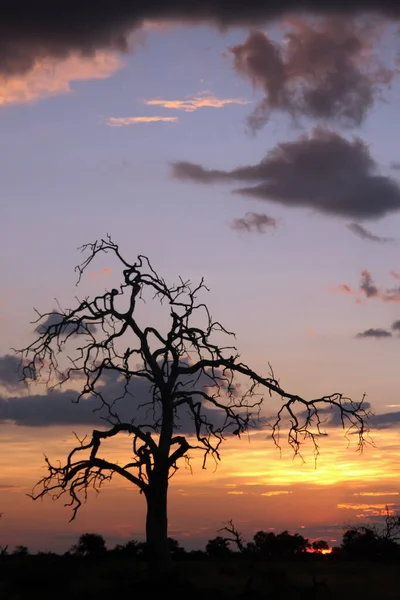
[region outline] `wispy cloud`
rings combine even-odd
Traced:
[[[272,228],[276,228],[277,224],[277,220],[273,218],[264,213],[247,212],[244,217],[234,219],[231,225],[232,229],[239,231],[262,233],[265,233],[266,230]]]
[[[88,279],[96,279],[100,277],[107,277],[112,273],[112,269],[109,267],[104,267],[98,271],[92,272],[87,275]]]
[[[285,495],[290,494],[293,492],[282,490],[275,490],[277,491],[272,491],[261,493],[261,496],[270,496]]]
[[[337,504],[337,509],[348,509],[352,510],[367,509],[372,509],[385,510],[386,506],[393,506],[393,503],[386,505],[388,504],[363,504],[347,503]]]
[[[368,270],[364,269],[361,273],[359,288],[355,289],[351,288],[348,284],[341,284],[330,289],[330,291],[343,294],[356,296],[356,303],[361,304],[366,298],[367,300],[376,299],[385,302],[400,302],[400,286],[384,288],[380,288],[376,285],[372,276]],[[399,275],[392,270],[391,275],[397,279]]]
[[[348,229],[356,235],[362,239],[379,243],[383,243],[394,242],[393,238],[384,237],[375,235],[364,227],[359,224],[353,222],[347,225]]]
[[[111,117],[107,119],[106,124],[110,126],[117,127],[123,127],[141,123],[167,122],[178,122],[178,117],[149,116],[139,116],[135,117]]]
[[[49,97],[70,93],[72,89],[71,82],[107,78],[123,67],[123,61],[115,54],[100,51],[89,57],[71,56],[64,60],[46,59],[36,61],[31,70],[22,74],[18,73],[10,76],[0,75],[0,107],[14,104],[25,104]]]
[[[382,496],[396,496],[400,495],[400,492],[394,491],[375,491],[377,492],[371,491],[373,492],[365,492],[353,493],[354,496],[371,496],[375,497]]]
[[[370,328],[356,335],[357,338],[373,338],[380,339],[384,338],[393,337],[392,336],[391,332],[381,328]]]
[[[143,100],[144,103],[149,106],[160,106],[169,109],[181,110],[187,112],[193,112],[202,108],[223,108],[224,106],[233,104],[240,105],[246,105],[251,102],[242,98],[223,98],[225,99],[218,98],[209,91],[201,92],[196,95],[188,95],[182,100],[171,100],[159,99]]]

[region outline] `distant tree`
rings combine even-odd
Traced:
[[[117,544],[112,551],[112,553],[120,555],[132,557],[136,557],[140,555],[143,550],[143,543],[135,540],[131,540],[124,544]]]
[[[279,557],[284,559],[297,557],[305,553],[309,546],[309,542],[304,537],[297,533],[292,535],[287,532],[289,531],[284,531],[276,536],[277,544],[277,549]]]
[[[94,533],[85,533],[80,536],[77,544],[72,548],[72,552],[79,555],[86,556],[100,556],[106,554],[106,544],[104,539],[101,535]]]
[[[353,527],[345,531],[341,547],[342,553],[349,558],[358,559],[369,559],[390,558],[400,555],[400,547],[395,538],[389,536],[390,530],[379,531],[375,528],[362,526],[360,527]]]
[[[246,546],[245,541],[242,535],[236,528],[234,524],[232,519],[230,519],[223,528],[219,529],[219,531],[226,531],[232,537],[226,538],[228,542],[233,542],[237,546],[238,550],[242,553],[246,551]]]
[[[277,549],[276,537],[274,533],[270,532],[258,531],[253,537],[255,548],[256,553],[261,555],[264,558],[272,558],[276,555]]]
[[[324,540],[317,540],[312,543],[311,546],[315,553],[316,552],[322,552],[322,550],[329,550],[329,543]]]
[[[18,547],[17,545],[12,553],[15,556],[21,557],[25,557],[29,555],[29,548],[23,545],[18,545]]]
[[[179,557],[185,554],[185,549],[180,545],[179,541],[173,538],[169,537],[167,538],[169,551],[172,557]]]
[[[302,554],[304,554],[309,546],[308,540],[296,533],[292,535],[287,531],[284,531],[276,535],[272,532],[259,531],[255,534],[253,539],[256,553],[264,558],[271,559],[287,559],[297,557]]]
[[[90,254],[78,269],[80,280],[86,269],[99,254],[110,253],[118,260],[122,271],[122,284],[116,289],[78,301],[74,309],[37,315],[45,321],[37,327],[38,338],[20,352],[26,381],[46,381],[49,388],[62,385],[72,379],[83,381],[80,398],[96,398],[108,428],[93,431],[90,439],[81,441],[69,454],[64,464],[54,464],[46,457],[48,472],[32,493],[34,500],[48,494],[53,498],[69,493],[74,517],[90,487],[96,490],[116,473],[138,488],[147,501],[146,540],[151,566],[155,573],[168,569],[170,556],[167,536],[167,493],[169,480],[190,450],[201,449],[204,453],[203,468],[209,456],[220,461],[220,447],[227,433],[239,436],[256,424],[263,397],[258,390],[277,395],[281,400],[276,420],[272,422],[272,438],[279,445],[279,429],[282,422],[288,429],[288,441],[296,455],[304,438],[311,439],[317,455],[320,430],[319,409],[330,407],[337,410],[344,426],[357,433],[359,444],[363,445],[367,430],[363,402],[353,402],[338,393],[307,400],[282,388],[271,368],[269,376],[261,376],[241,361],[235,347],[221,345],[221,335],[234,336],[218,322],[214,321],[206,305],[196,298],[206,288],[202,279],[197,286],[180,279],[178,284],[169,285],[156,272],[146,257],[140,255],[133,264],[122,256],[117,245],[109,238],[82,247]],[[103,441],[123,434],[132,436],[134,459],[122,466],[100,456]],[[146,321],[139,301],[147,299],[167,310],[165,321],[169,326],[163,330]],[[148,382],[150,394],[147,413],[142,411],[143,402],[131,394],[132,383]],[[192,418],[196,442],[179,432],[179,419],[188,412]],[[110,397],[103,396],[104,378],[111,375],[118,376],[121,391]],[[129,419],[121,419],[117,401],[122,398],[132,403]],[[239,389],[235,383],[235,375],[249,384]]]
[[[397,543],[400,542],[400,515],[391,512],[388,506],[385,507],[384,523],[382,532],[378,534],[381,538],[393,541]]]
[[[231,551],[229,547],[229,541],[225,538],[221,536],[217,536],[216,538],[209,540],[206,546],[206,551],[209,556],[213,558],[223,558],[231,555]]]

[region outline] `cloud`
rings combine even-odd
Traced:
[[[386,428],[397,427],[400,425],[400,410],[392,412],[374,415],[371,419],[371,425],[377,428],[384,429]]]
[[[69,2],[62,0],[56,3],[26,0],[14,0],[3,12],[0,24],[0,71],[9,74],[29,71],[36,60],[46,57],[62,59],[74,52],[87,56],[98,50],[128,51],[131,33],[147,22],[167,22],[176,21],[207,24],[226,27],[232,25],[257,26],[295,11],[325,13],[339,12],[348,15],[363,11],[372,11],[398,18],[400,9],[392,0],[354,0],[339,4],[331,0],[323,4],[317,0],[272,0],[266,3],[254,0],[238,3],[228,3],[224,0],[206,0],[190,3],[185,0],[148,0],[144,2],[128,2],[124,0],[115,0],[111,3],[97,3],[94,11],[92,1]]]
[[[374,234],[369,231],[362,226],[356,223],[351,223],[346,226],[353,232],[353,233],[363,239],[379,243],[385,243],[394,241],[393,238],[381,237]]]
[[[400,332],[400,320],[398,320],[394,322],[391,327],[393,331],[397,331]]]
[[[272,491],[261,493],[261,496],[270,496],[285,495],[293,493],[290,491],[281,490],[275,490],[277,491]]]
[[[284,111],[295,117],[302,116],[337,121],[346,125],[360,125],[373,103],[382,86],[388,86],[397,72],[394,66],[390,69],[383,67],[373,53],[373,45],[383,32],[382,22],[376,18],[352,19],[348,17],[331,16],[318,21],[293,17],[285,21],[289,28],[280,44],[261,31],[252,31],[243,44],[230,48],[234,58],[234,67],[238,73],[251,81],[254,86],[262,89],[266,94],[249,119],[249,125],[255,131],[268,122],[272,111]]]
[[[358,338],[375,338],[380,339],[385,338],[392,337],[392,333],[384,329],[378,328],[370,328],[361,333],[359,333],[355,336]]]
[[[236,189],[234,193],[274,202],[290,207],[299,207],[310,208],[324,214],[361,219],[377,219],[400,209],[400,188],[392,178],[377,174],[377,164],[371,156],[367,145],[358,137],[350,141],[329,129],[317,125],[310,134],[303,135],[294,141],[281,143],[267,153],[264,159],[257,164],[239,167],[230,171],[207,169],[201,165],[183,161],[172,163],[172,175],[179,179],[205,184],[233,182],[237,181],[249,182],[249,186]]]
[[[60,331],[61,335],[78,335],[88,333],[88,331],[94,333],[96,330],[96,325],[89,323],[85,323],[81,324],[73,321],[65,323]],[[39,324],[35,329],[35,333],[42,335],[46,333],[49,329],[61,323],[65,317],[65,316],[61,314],[54,310],[48,314],[44,321]]]
[[[102,408],[100,398],[88,394],[77,403],[78,391],[71,389],[66,389],[66,383],[62,389],[58,388],[52,389],[43,394],[35,394],[17,395],[7,398],[0,396],[0,423],[13,422],[18,425],[32,427],[46,427],[60,425],[73,426],[84,425],[98,427],[105,424],[102,417],[108,417],[106,406]],[[110,370],[103,374],[97,385],[96,389],[109,404],[115,401],[113,409],[118,413],[121,422],[131,422],[134,417],[136,423],[154,423],[153,409],[150,405],[152,399],[151,384],[141,377],[132,377],[128,389],[128,393],[123,397],[125,380],[117,372]],[[175,416],[175,431],[190,435],[195,433],[194,423],[191,415],[186,407],[182,405]],[[203,404],[201,414],[218,428],[225,425],[225,413],[217,409],[211,409]],[[14,385],[15,377],[13,372],[8,372],[5,368],[8,363],[8,356],[0,357],[0,378],[2,374],[6,385],[9,381],[9,390],[15,393],[20,391]],[[209,383],[209,379],[203,375],[197,382],[196,386],[201,389],[205,389]],[[183,378],[185,389],[190,389],[191,383]],[[159,405],[156,401],[154,415],[159,415]]]
[[[247,212],[244,217],[234,219],[231,225],[232,229],[239,231],[253,232],[260,233],[265,233],[266,230],[270,228],[276,228],[277,224],[276,220],[269,216],[264,213]]]
[[[390,273],[392,277],[393,277],[398,280],[400,280],[400,273],[397,272],[392,270]]]
[[[385,429],[398,427],[400,424],[400,411],[394,411],[392,412],[378,414],[370,413],[368,420],[372,433],[374,429]],[[340,412],[332,409],[331,407],[326,409],[320,409],[319,412],[321,419],[324,415],[326,418],[325,427],[342,427],[342,422],[340,416]],[[367,412],[371,410],[371,403],[363,401],[363,407]],[[302,416],[306,416],[305,412]]]
[[[352,289],[348,284],[341,284],[330,289],[331,291],[348,295],[355,295],[357,304],[362,303],[362,298],[373,299],[377,299],[384,302],[400,302],[400,286],[393,288],[379,288],[376,286],[371,274],[368,270],[364,269],[361,274],[359,289]]]
[[[160,99],[144,100],[144,103],[149,106],[160,106],[164,108],[180,110],[187,112],[193,112],[202,108],[210,107],[213,108],[222,108],[228,105],[234,104],[241,105],[246,105],[250,103],[249,101],[241,98],[234,98],[220,99],[216,97],[210,92],[203,92],[196,95],[192,95],[186,96],[184,100],[166,100]]]
[[[333,292],[335,293],[338,293],[351,295],[355,293],[350,287],[349,285],[345,284],[339,284],[339,285],[329,289]]]
[[[100,277],[107,277],[112,273],[112,269],[109,267],[104,267],[98,271],[92,272],[87,274],[88,279],[97,279]]]
[[[378,491],[376,492],[365,492],[353,493],[354,496],[371,496],[375,497],[382,496],[395,496],[400,495],[400,492],[394,491]]]
[[[0,387],[4,387],[8,392],[15,392],[24,388],[24,384],[21,380],[20,367],[20,359],[16,356],[8,354],[0,357]]]
[[[361,510],[368,512],[373,511],[385,511],[386,506],[394,506],[394,503],[384,504],[364,504],[346,503],[342,503],[337,505],[338,509]]]
[[[123,66],[122,62],[114,53],[98,52],[92,56],[84,57],[73,55],[59,61],[51,58],[43,59],[36,61],[28,72],[24,73],[0,74],[0,106],[31,103],[40,99],[68,93],[72,91],[71,83],[75,81],[102,79],[110,77]]]
[[[371,274],[366,270],[361,271],[361,277],[360,288],[365,294],[369,298],[378,296],[378,290],[373,281]]]
[[[140,123],[168,122],[178,122],[178,117],[173,117],[151,116],[139,116],[137,117],[111,117],[107,119],[106,124],[110,126],[117,127],[122,127]]]

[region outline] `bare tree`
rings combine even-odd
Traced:
[[[234,346],[221,346],[216,339],[223,334],[229,337],[235,336],[213,319],[206,305],[197,300],[198,294],[207,289],[202,279],[196,287],[181,278],[178,284],[169,285],[155,271],[147,258],[140,255],[134,263],[127,262],[109,236],[104,240],[83,246],[82,250],[90,254],[78,268],[78,284],[85,270],[100,253],[111,253],[121,266],[123,283],[118,288],[92,298],[77,299],[76,308],[55,313],[38,314],[37,339],[20,352],[24,379],[45,380],[50,389],[71,380],[84,382],[77,401],[85,397],[99,398],[99,409],[107,411],[107,428],[93,431],[90,440],[82,440],[71,451],[63,464],[54,464],[46,457],[48,472],[31,494],[35,500],[49,494],[54,498],[68,493],[73,519],[91,487],[97,490],[116,473],[138,488],[147,500],[146,537],[151,567],[161,572],[169,565],[167,530],[167,494],[169,479],[175,472],[180,459],[187,458],[190,450],[201,449],[204,453],[203,468],[209,456],[220,461],[220,446],[227,434],[239,436],[255,425],[263,399],[260,389],[282,400],[272,427],[272,436],[277,445],[280,425],[287,422],[288,440],[296,455],[305,437],[311,439],[317,454],[321,422],[318,409],[332,407],[339,411],[343,427],[357,434],[360,449],[368,431],[363,401],[354,402],[338,393],[308,400],[284,390],[271,369],[269,377],[261,376],[241,361]],[[131,435],[134,460],[124,465],[116,464],[99,455],[103,441],[121,434]],[[123,383],[120,396],[131,403],[130,420],[120,420],[117,398],[104,397],[101,379],[111,372],[118,375]],[[146,298],[168,310],[169,329],[164,333],[146,321],[141,311]],[[130,384],[145,379],[151,392],[148,404],[151,411],[143,420],[142,402],[131,396]],[[194,436],[179,434],[179,417],[183,409],[190,413],[194,427]],[[235,375],[249,382],[245,392],[238,392]],[[85,341],[71,351],[74,340]]]
[[[236,528],[234,524],[231,518],[224,526],[217,531],[220,532],[225,531],[233,537],[224,538],[233,543],[238,547],[239,552],[243,553],[245,550],[245,541],[242,535]]]

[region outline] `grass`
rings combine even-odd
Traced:
[[[182,598],[193,600],[197,598],[273,598],[277,600],[291,599],[324,600],[333,599],[344,600],[358,598],[365,600],[399,600],[399,563],[392,564],[338,561],[323,557],[316,560],[281,563],[259,562],[254,568],[250,590],[245,594],[246,584],[249,580],[249,566],[241,559],[192,561],[181,561],[174,563],[171,577],[168,584],[164,583],[158,587],[148,579],[145,564],[128,558],[106,556],[100,559],[84,559],[76,557],[34,555],[25,557],[0,557],[0,600],[45,600],[50,599],[99,600],[138,595],[166,597],[167,587],[172,587],[174,600]]]

